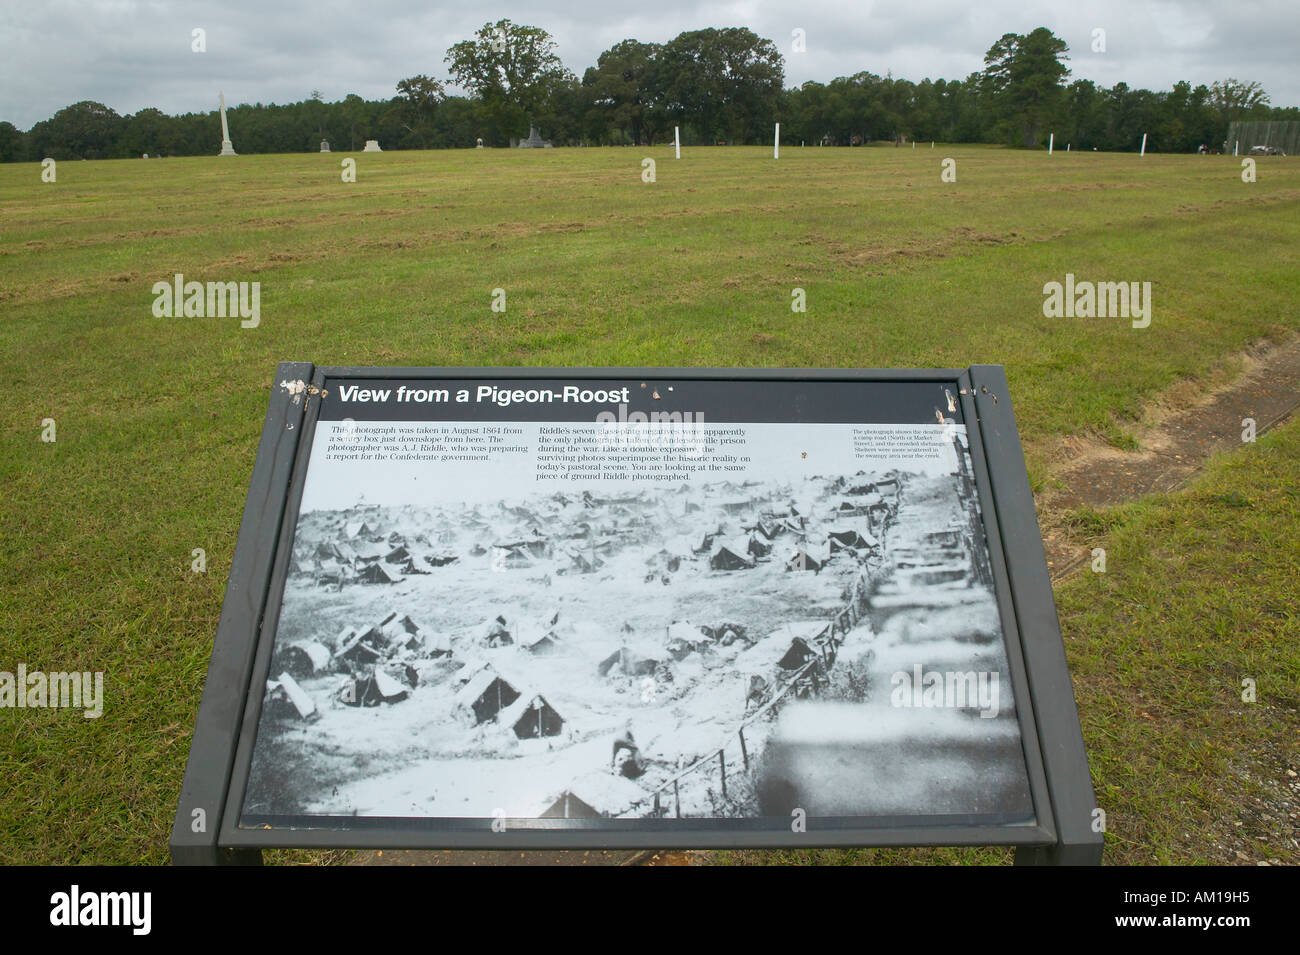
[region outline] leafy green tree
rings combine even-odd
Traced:
[[[367,105],[363,98],[353,92],[347,95],[343,102],[341,111],[348,133],[350,150],[356,150],[358,139],[365,140],[368,129],[368,116]]]
[[[327,113],[321,91],[314,88],[307,103],[311,111],[311,116],[316,125],[316,135],[322,140],[327,139],[326,115]]]
[[[485,115],[499,123],[512,136],[526,135],[530,126],[552,119],[551,102],[558,87],[574,80],[555,52],[556,46],[548,33],[540,28],[519,24],[503,19],[483,26],[472,39],[455,44],[448,50],[445,61],[454,80],[482,101]]]
[[[989,98],[997,121],[1013,144],[1018,138],[1026,148],[1037,145],[1048,123],[1058,117],[1063,97],[1063,81],[1071,73],[1062,61],[1068,51],[1067,44],[1044,27],[1038,27],[1027,35],[1005,34],[987,51],[983,74],[983,90]]]
[[[916,114],[914,99],[915,86],[910,81],[893,78],[891,73],[880,84],[879,96],[889,137],[896,142],[915,139],[913,125]]]
[[[588,99],[583,87],[576,77],[571,76],[565,81],[557,84],[552,94],[549,114],[545,120],[549,125],[551,139],[555,145],[575,145],[585,141],[583,117],[588,107]]]
[[[981,128],[979,112],[977,80],[936,81],[935,88],[940,118],[940,131],[932,137],[947,142],[976,142],[981,140]]]
[[[791,91],[787,104],[787,122],[794,137],[815,146],[831,136],[831,125],[828,113],[829,94],[825,85],[815,81],[807,81],[798,88]]]
[[[689,31],[662,45],[624,39],[604,52],[580,82],[562,68],[546,32],[500,20],[447,52],[472,96],[446,97],[441,82],[423,74],[400,81],[391,100],[367,102],[355,94],[327,104],[317,90],[300,103],[238,105],[230,109],[231,131],[241,154],[313,151],[331,128],[355,150],[365,138],[378,138],[386,148],[470,148],[480,136],[487,144],[504,145],[535,123],[557,144],[657,142],[680,124],[684,142],[770,142],[774,119],[794,141],[851,145],[901,137],[959,142],[1044,143],[1049,129],[1076,149],[1137,150],[1148,132],[1148,149],[1186,152],[1223,142],[1230,121],[1241,119],[1300,120],[1300,107],[1273,108],[1260,84],[1230,78],[1208,86],[1177,82],[1167,91],[1136,90],[1121,82],[1108,90],[1084,79],[1063,87],[1065,45],[1043,27],[1026,35],[1007,33],[990,48],[984,69],[961,80],[910,81],[864,72],[784,90],[782,59],[772,43],[740,28]],[[214,155],[219,125],[215,110],[171,116],[150,108],[122,118],[105,105],[86,101],[69,106],[25,132],[0,122],[0,161],[157,155]]]
[[[120,154],[125,157],[139,156],[146,153],[154,157],[173,152],[171,145],[173,141],[173,123],[170,117],[155,108],[147,108],[125,118],[124,127],[119,140]]]
[[[1133,90],[1125,82],[1119,82],[1107,93],[1107,120],[1105,136],[1102,145],[1103,149],[1119,151],[1125,151],[1137,148],[1144,130],[1143,113],[1143,103],[1138,91]]]
[[[7,122],[0,122],[0,162],[10,162],[19,161],[24,158],[25,152],[24,134],[12,124]]]
[[[1215,82],[1210,86],[1209,106],[1219,112],[1221,121],[1225,123],[1240,120],[1268,105],[1269,97],[1258,82],[1243,82],[1231,77],[1224,80]]]
[[[1064,109],[1067,118],[1062,127],[1061,137],[1075,148],[1084,149],[1099,148],[1106,143],[1107,121],[1106,91],[1099,89],[1091,80],[1077,80],[1066,89]]]
[[[109,158],[115,155],[115,147],[124,125],[122,117],[104,104],[91,101],[82,101],[56,112],[42,131],[41,139],[47,155],[57,159],[88,159]]]
[[[656,62],[655,84],[668,118],[677,123],[691,122],[706,141],[755,142],[771,132],[770,122],[783,95],[783,59],[773,43],[744,28],[708,29],[684,32],[666,44]]]
[[[596,66],[587,69],[581,83],[590,103],[589,114],[598,129],[622,131],[632,143],[641,143],[646,137],[648,122],[656,105],[654,84],[656,59],[661,49],[660,45],[630,39],[622,41],[600,54]]]
[[[1203,104],[1196,101],[1195,92],[1189,82],[1179,81],[1167,94],[1156,94],[1158,98],[1156,136],[1163,150],[1173,152],[1192,152],[1206,140],[1201,139]]]
[[[774,43],[745,28],[726,28],[718,31],[727,82],[724,87],[730,95],[724,110],[730,141],[762,141],[771,130],[771,126],[784,99],[784,61]]]
[[[941,126],[939,94],[935,83],[927,78],[912,88],[908,122],[913,137],[918,140],[939,140],[943,139],[939,132]]]
[[[885,79],[875,74],[864,71],[845,78],[837,78],[830,84],[833,106],[833,119],[839,141],[846,145],[863,145],[880,138],[892,138],[892,122],[885,107],[883,91]]]
[[[1203,145],[1211,149],[1223,141],[1226,135],[1226,127],[1220,126],[1214,111],[1210,106],[1210,89],[1201,83],[1192,90],[1188,103],[1188,123],[1192,131],[1191,142],[1192,148]]]
[[[445,95],[442,82],[423,74],[399,80],[396,87],[399,95],[395,102],[400,124],[420,144],[421,148],[426,148],[436,110]]]
[[[1263,119],[1268,117],[1269,97],[1258,82],[1244,82],[1231,77],[1210,84],[1207,106],[1215,116],[1221,130],[1214,138],[1216,142],[1222,140],[1232,122],[1247,119]]]
[[[466,97],[450,96],[442,100],[438,107],[433,121],[432,144],[438,148],[461,148],[472,147],[476,142],[478,124],[475,115],[475,104]]]

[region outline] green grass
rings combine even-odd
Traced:
[[[1300,419],[1216,463],[1187,491],[1122,507],[1115,527],[1092,545],[1106,547],[1105,573],[1082,572],[1059,590],[1057,597],[1099,804],[1107,813],[1110,860],[1119,863],[1228,863],[1273,859],[1300,864],[1296,842],[1300,792],[1300,536]],[[1244,679],[1255,681],[1256,702],[1242,701]]]
[[[693,149],[674,162],[670,148],[357,154],[358,182],[340,182],[340,154],[59,163],[57,183],[41,183],[39,165],[0,165],[0,351],[4,399],[0,404],[0,670],[106,670],[107,705],[99,721],[60,711],[0,710],[0,862],[161,862],[274,367],[282,359],[328,364],[906,366],[1006,365],[1035,486],[1041,486],[1064,435],[1086,433],[1125,447],[1145,402],[1178,379],[1211,376],[1249,342],[1300,328],[1295,306],[1300,259],[1300,167],[1291,159],[1259,159],[1259,182],[1245,185],[1232,158],[1028,153],[944,145],[935,149],[786,149],[778,162],[763,148]],[[1079,279],[1153,282],[1152,326],[1136,331],[1123,319],[1044,319],[1041,286],[1072,271]],[[241,330],[237,319],[154,318],[152,284],[179,271],[191,280],[261,281],[261,327]],[[1176,853],[1154,801],[1134,804],[1136,851]],[[1093,732],[1094,768],[1119,773],[1121,745]],[[1136,795],[1123,775],[1098,778],[1103,805]],[[1121,728],[1125,743],[1149,721],[1130,712]],[[1084,657],[1081,697],[1091,727],[1090,671]],[[940,159],[957,159],[957,183],[940,182]],[[190,573],[191,549],[207,550],[207,574]],[[808,312],[791,313],[791,288],[807,290]],[[642,157],[657,158],[657,182],[640,181]],[[1237,518],[1254,510],[1208,502],[1207,509]],[[58,441],[39,441],[44,418],[56,419]],[[493,288],[506,289],[507,312],[490,311]],[[1203,586],[1235,584],[1227,564]],[[1117,552],[1105,584],[1125,580]],[[1294,514],[1269,539],[1296,531]]]

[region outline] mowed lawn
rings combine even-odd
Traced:
[[[1227,358],[1261,337],[1281,337],[1300,327],[1300,161],[1261,157],[1257,183],[1242,183],[1240,160],[1222,157],[1017,152],[975,147],[820,149],[784,145],[779,161],[765,148],[641,149],[485,150],[58,163],[56,183],[42,183],[39,165],[0,165],[0,476],[0,670],[104,670],[107,700],[100,720],[65,711],[0,710],[0,862],[162,862],[275,362],[428,365],[960,366],[983,361],[1006,365],[1035,487],[1047,481],[1065,435],[1091,434],[1125,447],[1141,404],[1180,378],[1223,375]],[[1126,318],[1045,319],[1042,286],[1072,273],[1080,280],[1151,282],[1151,327],[1135,330]],[[261,282],[261,325],[242,329],[238,318],[155,318],[151,286],[180,272],[188,280]],[[1066,626],[1098,643],[1078,655],[1085,728],[1097,721],[1107,628],[1085,614],[1105,598],[1127,607],[1125,593],[1086,597]],[[1162,819],[1170,807],[1142,799],[1127,859],[1218,858],[1195,839],[1171,856]],[[1089,735],[1099,794],[1127,791],[1120,743]],[[1104,710],[1126,746],[1142,740],[1142,714]],[[356,158],[356,183],[341,182],[341,160]],[[791,312],[793,288],[806,290],[807,312]],[[206,550],[206,574],[190,571],[194,548]],[[941,182],[942,159],[956,160],[956,182]],[[641,181],[645,157],[656,160],[656,182]],[[1179,767],[1155,765],[1149,779],[1173,778]],[[493,289],[505,289],[506,312],[492,312]],[[57,441],[41,441],[44,419],[54,419]],[[1221,560],[1220,585],[1228,586],[1236,565]],[[1188,546],[1228,547],[1221,535]]]

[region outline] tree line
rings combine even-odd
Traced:
[[[401,79],[391,99],[368,101],[353,93],[330,104],[317,92],[297,104],[242,104],[227,110],[235,149],[244,154],[315,151],[324,139],[336,150],[356,150],[373,138],[386,150],[514,145],[534,128],[553,145],[662,145],[678,126],[685,145],[767,143],[779,121],[785,142],[845,146],[914,140],[1042,147],[1050,134],[1077,149],[1135,150],[1146,132],[1149,151],[1186,152],[1219,147],[1234,120],[1300,120],[1300,107],[1274,108],[1259,83],[1225,79],[1206,86],[1180,82],[1167,91],[1133,89],[1121,82],[1108,89],[1085,79],[1068,82],[1067,44],[1045,28],[1000,37],[985,55],[985,68],[961,80],[907,80],[865,72],[786,89],[783,57],[773,42],[741,27],[687,31],[663,44],[624,40],[607,49],[580,79],[563,66],[547,31],[503,19],[483,26],[473,37],[451,46],[444,59],[449,76],[470,95],[446,95],[444,83],[426,73]],[[217,111],[171,116],[151,107],[124,117],[102,103],[83,100],[24,131],[0,121],[0,161],[214,155],[220,145]]]

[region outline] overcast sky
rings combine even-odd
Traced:
[[[663,43],[684,30],[742,25],[775,42],[785,57],[787,86],[866,71],[914,80],[963,78],[982,67],[983,54],[1003,34],[1046,26],[1069,44],[1072,77],[1163,91],[1182,78],[1195,85],[1230,76],[1261,82],[1276,106],[1300,105],[1300,2],[1296,0],[1096,0],[1027,4],[1014,0],[806,0],[758,3],[687,0],[610,0],[578,6],[562,0],[514,0],[491,6],[435,0],[223,0],[219,3],[154,0],[5,0],[0,10],[0,118],[24,129],[79,100],[99,100],[125,115],[152,105],[172,114],[213,110],[220,89],[230,104],[299,101],[318,88],[329,102],[354,92],[368,99],[388,99],[398,79],[425,72],[446,80],[445,51],[490,20],[503,18],[544,28],[554,37],[565,65],[580,77],[602,51],[624,38]],[[205,29],[207,52],[191,52],[193,29]],[[792,52],[792,30],[805,30],[807,52]],[[1094,29],[1105,30],[1105,53],[1092,51]]]

